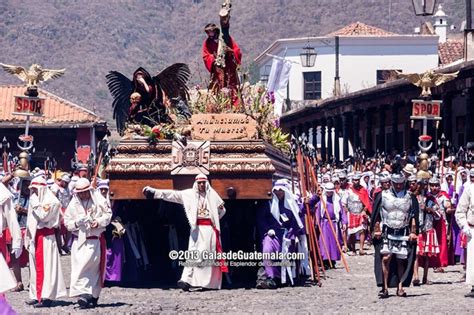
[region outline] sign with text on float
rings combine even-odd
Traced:
[[[440,100],[425,101],[423,100],[412,100],[412,117],[431,119],[439,119],[441,116],[441,107],[442,101]]]
[[[208,141],[200,142],[202,141],[187,141],[185,146],[182,142],[177,141],[173,141],[172,146],[172,169],[171,174],[174,175],[178,174],[181,175],[196,175],[202,173],[206,175],[209,175],[210,159],[210,142]]]
[[[22,96],[15,96],[14,110],[12,114],[16,115],[31,116],[39,116],[39,117],[43,116],[45,104],[45,98],[32,97]]]
[[[257,125],[255,120],[249,116],[244,114],[228,113],[223,114],[194,114],[191,119],[192,131],[192,138],[198,140],[249,140],[257,138]]]

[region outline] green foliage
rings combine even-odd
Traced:
[[[148,137],[148,142],[151,144],[156,144],[161,139],[166,139],[170,140],[173,139],[174,133],[175,135],[174,128],[172,125],[166,125],[162,124],[164,125],[156,125],[152,127],[145,125],[142,126],[143,130],[143,135],[147,137]]]
[[[233,94],[229,89],[223,89],[217,93],[206,93],[201,90],[196,90],[197,97],[192,100],[191,107],[194,113],[242,113],[248,115],[256,121],[257,125],[257,135],[259,139],[262,139],[271,144],[275,147],[285,152],[289,151],[288,134],[283,133],[278,124],[278,120],[273,114],[273,101],[263,86],[257,85],[250,85],[247,81],[242,87],[242,89]]]

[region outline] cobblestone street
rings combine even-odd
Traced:
[[[446,268],[446,274],[429,273],[434,285],[407,288],[408,298],[396,298],[394,289],[390,290],[391,297],[385,300],[379,300],[377,294],[379,289],[375,285],[373,273],[373,255],[359,257],[349,256],[348,261],[351,271],[348,275],[340,264],[336,270],[328,271],[326,279],[321,287],[289,287],[276,290],[236,289],[224,289],[220,291],[194,292],[183,292],[177,289],[144,289],[112,287],[103,289],[99,302],[99,307],[93,311],[118,313],[137,312],[197,312],[240,313],[245,312],[268,313],[280,312],[285,313],[303,312],[326,313],[358,313],[389,312],[468,313],[474,301],[463,296],[468,290],[465,284],[460,282],[462,269],[460,265]],[[76,309],[75,299],[67,298],[57,302],[50,309],[35,309],[23,303],[29,298],[26,290],[20,293],[8,293],[7,298],[17,312],[22,313],[40,312],[55,313],[86,312]],[[69,279],[69,256],[62,258],[66,280]]]

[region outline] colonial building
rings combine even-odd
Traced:
[[[310,134],[310,129],[315,131],[312,135],[314,143],[318,141],[314,137],[327,140],[320,142],[320,152],[323,160],[333,156],[340,160],[346,158],[353,153],[349,150],[350,146],[364,148],[370,156],[377,150],[381,152],[390,152],[403,149],[417,149],[418,138],[422,129],[421,122],[417,122],[411,127],[410,118],[412,114],[412,99],[418,98],[421,90],[404,80],[397,80],[371,88],[352,93],[336,98],[329,98],[314,105],[289,111],[282,116],[281,123],[288,131],[297,134],[305,133]],[[474,61],[467,61],[443,68],[438,71],[447,73],[460,71],[457,78],[432,90],[434,99],[442,100],[441,114],[443,118],[437,130],[434,123],[429,123],[428,134],[432,136],[435,144],[442,133],[456,146],[463,146],[469,141],[474,141]]]
[[[387,153],[418,148],[418,137],[421,133],[422,127],[420,120],[411,125],[412,104],[411,100],[419,97],[420,89],[412,85],[408,81],[380,76],[383,70],[400,70],[405,73],[420,73],[430,69],[443,72],[461,71],[456,79],[432,90],[434,99],[439,99],[443,101],[441,114],[443,118],[437,130],[433,122],[428,124],[428,134],[432,136],[436,145],[437,141],[443,132],[447,139],[456,146],[465,145],[467,141],[474,141],[474,114],[473,108],[474,86],[472,80],[474,73],[474,62],[463,62],[464,45],[462,39],[450,38],[446,14],[440,8],[434,17],[434,27],[429,24],[421,28],[416,35],[397,35],[357,22],[331,34],[339,37],[339,45],[346,43],[346,48],[339,48],[341,95],[332,97],[329,92],[334,88],[334,82],[324,86],[326,80],[330,80],[335,73],[331,68],[324,70],[328,63],[334,62],[335,58],[323,61],[320,55],[324,53],[323,44],[318,44],[322,49],[316,48],[318,55],[314,67],[309,69],[293,64],[290,76],[287,102],[290,106],[281,118],[281,125],[288,131],[298,134],[304,133],[310,136],[311,140],[319,150],[321,157],[327,159],[334,157],[338,160],[342,160],[353,154],[355,147],[365,149],[370,156],[377,151]],[[265,54],[280,54],[287,47],[291,47],[293,61],[297,61],[302,50],[303,39],[278,40],[256,59],[261,63],[261,73],[264,79],[271,57]],[[320,72],[322,78],[318,84],[322,88],[315,101],[308,98],[307,88],[316,86],[305,80],[307,73]],[[322,40],[330,40],[330,35],[320,38],[312,38],[315,46]],[[353,89],[343,89],[346,84]],[[330,71],[327,77],[322,72]],[[373,43],[364,48],[363,44]],[[287,48],[287,58],[291,55]]]
[[[357,22],[324,36],[304,38],[278,39],[255,59],[260,71],[262,81],[266,80],[270,72],[272,61],[272,55],[277,55],[293,62],[290,74],[287,95],[292,104],[292,108],[314,103],[315,100],[328,98],[334,96],[335,78],[339,77],[341,94],[345,94],[372,87],[385,82],[391,76],[391,70],[398,70],[402,72],[422,72],[438,66],[438,35],[401,35],[386,31],[360,22]],[[306,45],[313,46],[317,55],[314,65],[310,67],[303,67],[300,62],[300,55]]]
[[[89,146],[94,152],[97,141],[103,137],[107,129],[106,122],[90,110],[63,99],[40,88],[39,97],[45,99],[43,117],[30,116],[29,134],[33,136],[34,151],[31,156],[30,166],[43,168],[45,159],[49,157],[56,160],[58,168],[67,170],[71,169],[71,162],[77,147]],[[0,86],[0,141],[4,136],[10,144],[10,150],[15,157],[20,151],[17,145],[18,137],[25,132],[26,117],[13,114],[16,110],[15,96],[22,96],[26,87],[18,85]]]

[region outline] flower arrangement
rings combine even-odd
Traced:
[[[176,133],[172,130],[175,128],[171,125],[158,124],[153,127],[147,126],[148,125],[143,125],[143,135],[147,137],[147,139],[150,144],[154,144],[158,143],[159,140],[168,139],[173,139],[174,133]]]
[[[257,129],[258,137],[266,141],[275,147],[286,152],[290,151],[288,142],[289,134],[283,132],[279,126],[279,119],[273,115],[273,107],[274,99],[272,94],[268,93],[264,87],[260,85],[251,86],[247,81],[235,94],[229,89],[223,88],[217,93],[212,93],[197,89],[190,105],[195,113],[243,113],[253,118],[257,123]]]
[[[255,120],[257,124],[257,136],[277,148],[285,152],[289,152],[289,134],[283,132],[279,125],[279,119],[273,115],[273,107],[274,99],[272,94],[267,93],[265,87],[258,85],[251,86],[247,81],[236,91],[224,88],[218,92],[214,93],[204,90],[200,90],[197,86],[191,93],[191,98],[189,106],[193,113],[214,113],[218,114],[227,113],[240,113],[249,116]],[[185,121],[177,121],[177,123],[165,123],[153,122],[150,126],[146,125],[136,125],[128,126],[136,129],[139,126],[139,131],[135,130],[133,133],[147,138],[149,144],[156,144],[159,140],[166,139],[174,139],[176,133],[183,129],[187,122]]]

